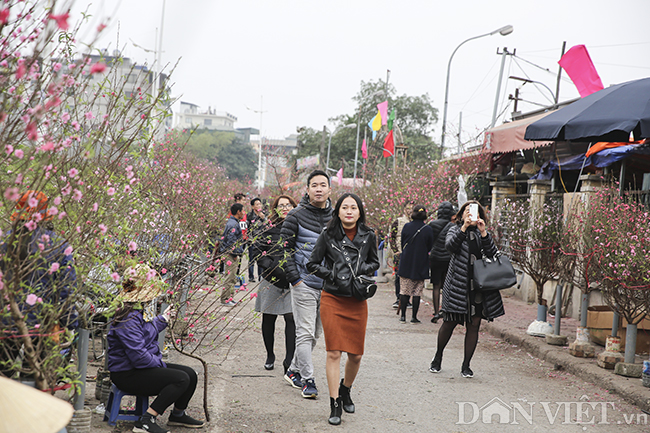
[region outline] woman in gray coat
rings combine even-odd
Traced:
[[[496,291],[483,293],[472,290],[472,256],[478,258],[484,255],[492,257],[496,254],[497,249],[485,226],[487,218],[485,209],[477,201],[468,201],[461,207],[456,215],[456,225],[452,226],[447,233],[445,245],[451,256],[448,272],[446,276],[443,288],[441,313],[444,321],[438,333],[437,351],[431,363],[429,371],[437,374],[441,369],[442,358],[444,349],[451,337],[454,329],[459,324],[467,326],[464,345],[464,358],[461,370],[461,376],[468,378],[474,377],[469,365],[477,345],[481,319],[490,321],[505,314],[500,292]],[[479,216],[475,222],[471,220],[468,206],[472,203],[478,204]]]

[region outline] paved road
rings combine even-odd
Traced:
[[[212,365],[211,384],[209,391],[213,420],[207,432],[315,432],[328,431],[371,432],[578,432],[582,431],[609,432],[613,431],[638,432],[650,430],[650,417],[605,390],[598,388],[531,356],[522,350],[482,332],[472,367],[476,375],[472,380],[460,377],[464,328],[458,328],[449,345],[439,374],[431,374],[427,369],[435,349],[435,337],[439,326],[429,323],[431,309],[425,304],[420,310],[421,325],[400,324],[390,304],[394,301],[390,286],[383,285],[375,298],[371,299],[365,353],[360,372],[351,392],[358,412],[344,415],[342,425],[337,427],[327,425],[329,406],[324,368],[325,360],[324,342],[322,337],[314,351],[316,382],[321,393],[317,400],[306,400],[283,380],[280,368],[270,372],[263,369],[265,355],[259,326],[241,337],[224,363]],[[282,326],[276,328],[276,356],[282,357],[283,338]],[[197,398],[193,406],[201,405]],[[239,308],[252,308],[250,304]]]

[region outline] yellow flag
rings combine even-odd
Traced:
[[[373,131],[377,131],[381,129],[382,124],[382,120],[380,111],[378,109],[377,115],[373,118],[372,123],[372,129]]]

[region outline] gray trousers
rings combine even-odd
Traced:
[[[314,371],[312,359],[312,352],[322,331],[322,326],[320,316],[320,290],[313,289],[309,287],[303,281],[292,288],[292,309],[295,321],[296,333],[295,353],[289,370],[299,372],[303,380],[314,378]]]

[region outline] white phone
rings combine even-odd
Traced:
[[[473,221],[477,221],[478,219],[478,204],[474,203],[470,203],[469,206],[469,212],[470,220]]]

